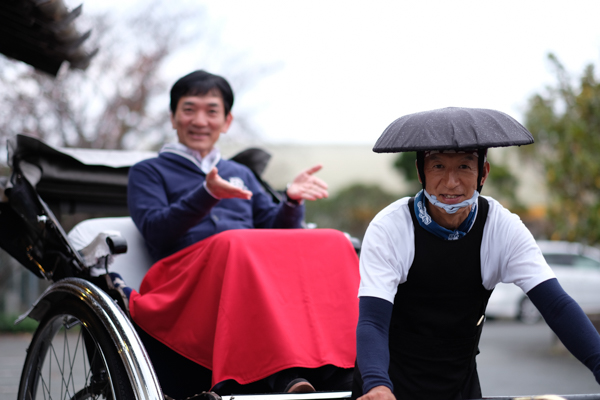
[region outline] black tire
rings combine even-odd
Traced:
[[[133,400],[135,397],[124,366],[113,341],[99,319],[87,305],[77,298],[68,297],[54,304],[40,323],[29,346],[20,382],[18,400],[51,399],[92,399]]]
[[[520,302],[519,309],[518,320],[526,324],[533,324],[537,323],[543,319],[541,315],[535,306],[528,297],[524,297]]]

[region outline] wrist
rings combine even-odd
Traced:
[[[205,189],[207,191],[210,196],[218,200],[222,199],[216,195],[209,189],[207,184],[205,180],[203,183],[204,190]]]
[[[298,200],[294,199],[291,198],[286,189],[285,194],[285,200],[288,204],[293,206],[297,206],[302,204],[302,200]]]
[[[291,184],[287,184],[286,187],[286,189],[284,193],[285,195],[285,202],[292,206],[297,206],[302,204],[302,199],[299,199],[299,200],[291,198],[288,193],[288,190]]]

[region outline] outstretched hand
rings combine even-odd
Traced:
[[[216,197],[220,199],[239,198],[249,200],[252,196],[252,192],[235,186],[222,178],[218,174],[218,170],[215,166],[206,176],[206,186],[210,192]]]
[[[327,185],[325,182],[313,175],[315,173],[322,169],[322,165],[317,165],[300,173],[287,188],[287,195],[290,199],[298,201],[303,200],[314,200],[328,197]]]
[[[362,396],[356,400],[396,400],[395,396],[389,388],[385,386],[376,386],[368,392]]]

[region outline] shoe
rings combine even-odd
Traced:
[[[286,393],[311,393],[316,392],[315,388],[305,379],[301,378],[298,378],[291,381],[287,386],[285,390]]]
[[[222,399],[217,393],[210,391],[212,392],[203,392],[199,394],[197,394],[187,398],[186,400],[220,400]]]

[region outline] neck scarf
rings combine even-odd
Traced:
[[[479,192],[475,190],[473,196],[469,199],[457,204],[451,205],[446,204],[438,201],[436,195],[431,195],[425,190],[423,190],[424,194],[432,205],[436,206],[445,210],[447,214],[452,214],[456,213],[459,209],[470,206],[476,203],[479,193]]]
[[[422,190],[415,196],[414,209],[419,225],[431,233],[445,240],[457,240],[465,236],[471,229],[475,221],[477,213],[477,202],[473,203],[469,214],[467,217],[456,230],[450,230],[441,226],[435,222],[427,212],[425,201],[424,189]]]

